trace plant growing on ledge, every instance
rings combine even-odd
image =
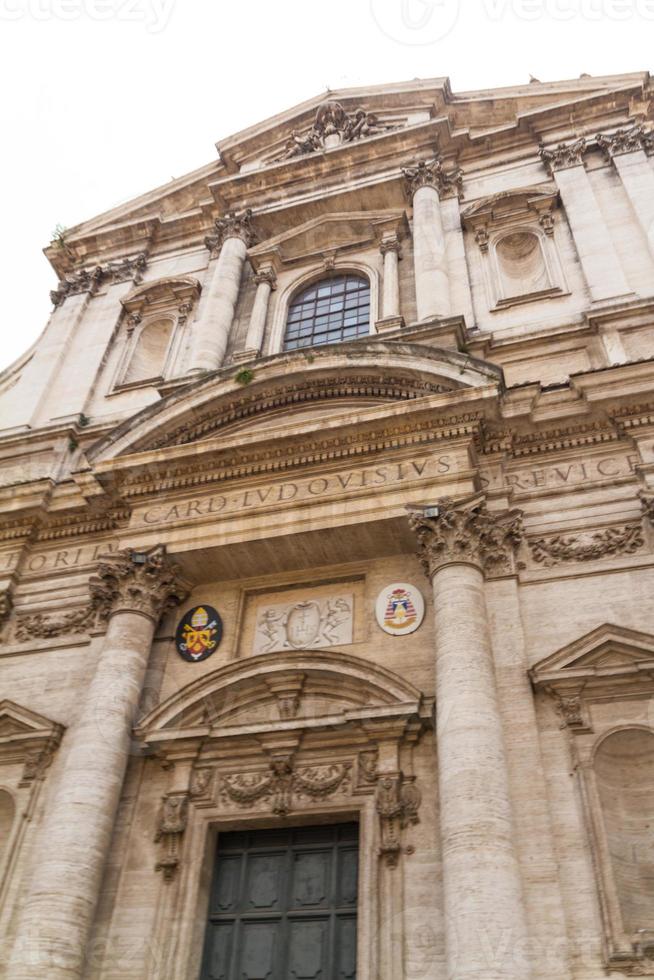
[[[242,385],[247,385],[252,381],[254,377],[254,372],[250,369],[244,368],[239,370],[235,376],[236,382]]]

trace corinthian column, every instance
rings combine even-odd
[[[77,980],[83,975],[86,947],[100,890],[128,758],[131,731],[141,691],[155,628],[164,609],[183,601],[187,590],[177,567],[169,562],[161,549],[141,554],[129,550],[103,560],[90,584],[93,600],[100,612],[110,618],[95,674],[85,694],[78,721],[66,737],[68,749],[63,768],[39,832],[33,875],[28,890],[7,975],[8,980],[32,980],[39,975],[52,980]]]
[[[419,321],[437,317],[448,317],[451,312],[450,285],[441,205],[441,201],[461,194],[463,175],[461,170],[457,168],[446,172],[441,160],[422,162],[416,167],[403,170],[407,192],[413,204],[413,241],[417,315]]]
[[[206,238],[205,242],[211,254],[208,286],[205,291],[200,318],[193,327],[192,352],[189,373],[198,373],[215,370],[223,363],[231,329],[248,247],[256,240],[251,225],[251,209],[239,214],[233,212],[215,222],[215,234]]]
[[[612,161],[620,177],[638,220],[647,239],[650,252],[654,258],[654,172],[646,151],[654,151],[654,133],[641,124],[636,124],[628,128],[619,130],[609,135],[598,134],[597,141],[607,158]]]
[[[431,516],[412,514],[409,520],[417,536],[421,560],[432,585],[434,595],[437,717],[437,743],[448,975],[453,980],[527,980],[529,973],[523,959],[526,930],[519,870],[515,853],[507,769],[484,594],[484,576],[512,572],[514,555],[521,533],[518,512],[494,516],[479,499],[458,506],[449,500],[442,500]]]

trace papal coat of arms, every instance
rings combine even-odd
[[[424,617],[424,601],[421,593],[416,587],[405,583],[394,583],[386,588],[379,594],[376,605],[376,615],[379,626],[387,633],[391,635],[407,635],[418,629]]]
[[[220,616],[214,608],[208,605],[195,607],[187,612],[179,622],[176,633],[176,644],[178,652],[183,659],[190,662],[197,662],[207,659],[217,648],[222,637],[222,621]]]

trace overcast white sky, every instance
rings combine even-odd
[[[3,286],[0,369],[20,355],[43,329],[51,308],[48,295],[56,280],[42,252],[57,224],[71,226],[214,159],[215,141],[330,88],[448,75],[455,91],[524,83],[532,73],[542,81],[650,69],[654,31],[654,0],[0,0],[0,60],[2,157],[0,263]]]

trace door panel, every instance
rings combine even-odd
[[[256,831],[220,835],[212,888],[201,980],[356,980],[356,922],[358,855],[358,828],[356,824]]]
[[[323,980],[326,974],[329,938],[329,921],[325,919],[316,921],[306,920],[292,921],[290,925],[289,948],[289,980]]]

